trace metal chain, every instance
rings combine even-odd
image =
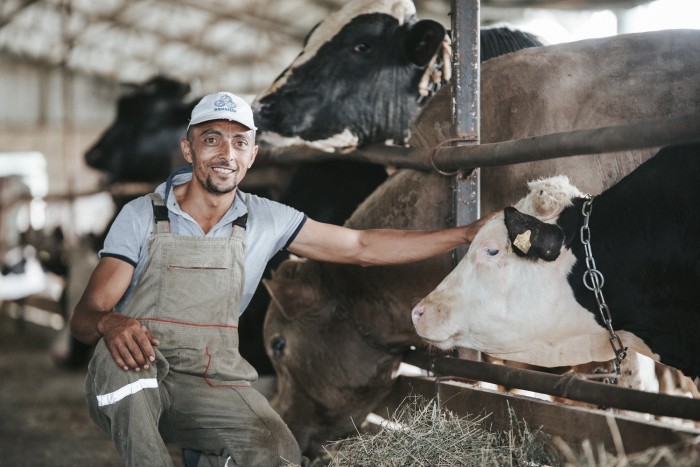
[[[604,276],[597,268],[594,260],[590,241],[591,237],[589,225],[589,221],[592,210],[593,197],[589,197],[583,204],[582,209],[582,213],[584,217],[584,223],[580,231],[580,238],[584,248],[586,256],[586,264],[587,270],[584,272],[583,281],[585,287],[594,292],[595,296],[602,319],[606,326],[610,336],[609,341],[612,347],[615,357],[614,365],[615,371],[618,376],[621,374],[621,362],[626,357],[627,349],[615,332],[612,326],[612,321],[607,303],[605,301],[602,290],[604,283]]]

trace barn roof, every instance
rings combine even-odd
[[[32,0],[3,0],[0,4],[0,53],[48,66],[62,66],[69,70],[122,83],[142,82],[157,74],[164,75],[208,88],[223,87],[253,94],[269,84],[300,50],[304,37],[314,25],[343,4],[343,0]],[[644,3],[646,0],[481,0],[482,9],[490,8],[539,6],[573,8],[615,6],[626,7]],[[450,0],[415,0],[419,17],[448,20]]]

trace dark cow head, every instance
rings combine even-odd
[[[356,0],[350,2],[311,31],[302,51],[295,60],[268,89],[259,95],[253,105],[260,142],[278,146],[304,144],[330,151],[348,151],[364,144],[390,142],[403,145],[407,138],[411,121],[418,110],[422,99],[419,89],[424,86],[426,78],[434,89],[443,84],[448,76],[439,65],[449,62],[449,40],[446,29],[436,21],[416,19],[414,5],[408,0],[390,0],[378,1]],[[542,45],[537,38],[529,34],[503,27],[483,30],[481,34],[482,60],[527,47]]]
[[[445,28],[435,21],[416,21],[414,5],[404,0],[378,2],[362,0],[351,2],[316,27],[307,38],[304,49],[295,60],[270,87],[257,98],[254,107],[261,141],[282,145],[304,143],[328,149],[337,148],[351,148],[373,141],[393,140],[398,143],[405,139],[409,122],[407,118],[418,110],[417,94],[418,84],[425,67],[435,54],[446,35]],[[396,99],[393,95],[397,86],[401,88],[399,92],[406,95],[415,94],[413,99]],[[382,125],[372,124],[381,119]]]
[[[116,120],[103,134],[100,138],[85,154],[85,159],[88,166],[106,172],[109,182],[131,181],[142,182],[162,181],[174,167],[186,163],[180,156],[179,139],[184,135],[192,104],[182,101],[190,89],[189,85],[163,77],[157,77],[136,88],[129,94],[119,99]]]
[[[393,372],[397,369],[401,359],[399,354],[387,352],[386,347],[369,341],[353,320],[346,318],[351,313],[363,314],[356,310],[340,309],[349,304],[336,296],[337,292],[326,288],[327,282],[321,278],[337,272],[333,267],[322,263],[287,260],[273,275],[273,279],[265,282],[272,298],[265,320],[264,337],[269,356],[278,373],[277,390],[271,401],[272,406],[283,418],[295,436],[305,454],[311,457],[317,456],[328,441],[340,438],[353,431],[353,423],[360,424],[378,401],[387,396],[391,387]],[[366,323],[367,329],[373,329],[373,323]]]

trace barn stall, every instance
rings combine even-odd
[[[10,188],[7,204],[3,198],[3,229],[7,228],[7,239],[3,238],[3,255],[18,246],[30,246],[41,260],[74,255],[82,259],[91,257],[89,241],[102,233],[114,209],[113,199],[147,191],[152,184],[109,184],[104,174],[84,166],[83,154],[111,121],[117,97],[130,89],[128,83],[143,82],[157,74],[171,75],[190,84],[198,94],[222,87],[236,90],[251,98],[277,75],[284,64],[290,60],[313,21],[289,26],[289,17],[277,6],[259,2],[244,9],[245,13],[227,13],[222,17],[214,6],[203,7],[192,2],[172,3],[163,11],[133,11],[118,2],[99,4],[103,11],[90,11],[90,7],[76,2],[18,2],[5,5],[3,27],[0,31],[8,73],[4,79],[7,84],[0,89],[8,109],[2,145],[12,159],[31,160],[32,171],[41,166],[26,153],[38,151],[46,155],[48,189],[38,196],[17,195]],[[65,338],[59,340],[52,330],[39,329],[37,334],[22,334],[34,331],[37,323],[55,330],[64,330],[62,320],[79,290],[81,280],[71,282],[71,274],[58,268],[51,272],[46,265],[47,290],[20,299],[3,301],[3,314],[10,317],[7,343],[38,339],[26,348],[28,358],[36,357],[45,364],[35,350],[49,347],[55,363],[60,363],[61,352],[65,352]],[[526,23],[534,8],[550,15],[560,15],[572,23],[577,15],[588,17],[603,7],[613,7],[613,11],[601,18],[615,18],[616,29],[606,34],[625,32],[633,7],[647,2],[590,2],[538,2],[525,8],[521,2],[483,2],[477,16],[461,17],[462,21],[491,22],[505,20],[515,24]],[[541,154],[544,148],[551,148],[551,154],[584,154],[597,151],[602,147],[621,149],[638,145],[655,146],[692,139],[694,117],[690,116],[655,133],[650,130],[659,126],[651,123],[647,129],[617,128],[624,135],[644,135],[644,139],[627,137],[615,138],[591,134],[553,136],[551,141],[529,141]],[[610,432],[600,428],[606,412],[593,414],[586,425],[567,426],[566,421],[588,419],[579,412],[570,413],[559,405],[542,407],[539,402],[527,400],[515,410],[536,415],[528,421],[532,425],[566,427],[555,434],[576,443],[586,438],[604,442],[608,448],[615,448]],[[468,152],[463,148],[442,148],[427,151],[413,150],[413,155],[392,147],[394,155],[387,160],[385,148],[372,147],[353,156],[399,166],[414,165],[423,169],[448,171],[489,164],[482,159],[473,159],[454,155]],[[249,27],[258,47],[261,43],[269,46],[264,52],[256,51],[253,69],[228,75],[205,70],[241,68],[239,61],[250,62],[251,45],[239,55],[230,56],[226,46],[211,43],[216,39],[205,37],[206,26],[214,24],[222,42],[227,45],[226,25],[215,22],[242,22]],[[657,444],[666,444],[679,439],[678,428],[635,422],[619,422],[627,450],[635,451]],[[498,415],[493,420],[505,420],[502,410],[505,397],[516,401],[519,397],[496,395],[495,402],[489,402],[492,393],[475,390],[476,396],[453,397],[451,385],[447,385],[441,398],[455,404],[449,409],[472,413],[474,404]],[[440,362],[432,361],[426,367],[442,377],[452,375],[514,387],[518,385],[504,375],[488,377],[480,372],[463,374],[466,370],[448,365],[450,371],[440,370]],[[468,199],[467,209],[455,211],[460,223],[476,218],[479,212],[477,191],[478,179],[468,178],[457,191]],[[396,405],[408,391],[405,387],[435,395],[434,380],[421,387],[424,378],[406,383],[406,377],[401,377],[389,408]],[[172,23],[193,10],[203,22],[189,25],[186,42],[162,23]],[[448,2],[415,2],[421,15],[445,20],[450,9]],[[478,123],[461,121],[458,139],[478,143]],[[47,374],[53,374],[61,390],[71,387],[76,393],[82,390],[75,380],[65,381],[71,377],[48,367]],[[697,413],[697,405],[686,405],[686,400],[666,402],[663,398],[641,404],[682,407],[681,413]],[[183,42],[193,44],[189,70],[180,59],[174,64],[166,58],[183,50]],[[22,29],[38,24],[47,26],[34,29],[54,33],[50,39],[22,36]],[[15,381],[9,379],[6,394],[15,394],[31,382],[21,380],[22,373],[17,370]],[[624,400],[635,399],[630,395],[611,395],[606,393],[602,402],[596,398],[585,402],[616,407],[609,403],[610,398]],[[79,434],[83,443],[91,436],[100,438],[86,418]],[[278,171],[266,169],[264,179],[252,181],[263,186],[271,180],[281,184]],[[319,10],[319,19],[340,5],[316,2],[310,7]],[[485,159],[510,149],[484,145]],[[20,233],[28,229],[27,224],[39,227],[29,240],[20,239]],[[114,36],[91,42],[101,29],[113,29]],[[45,408],[33,422],[48,425],[51,418]],[[477,28],[473,27],[461,32],[467,45]],[[460,63],[455,63],[456,77],[475,79],[469,72],[460,73]],[[52,459],[51,451],[38,448],[38,459]],[[5,219],[5,208],[23,205],[24,214],[18,214],[12,209]],[[172,49],[151,48],[152,56],[144,44],[172,45]],[[640,410],[638,404],[621,403],[621,409]],[[539,383],[531,389],[526,382],[522,389],[547,392]],[[48,47],[41,40],[63,44],[65,49]],[[90,265],[70,263],[74,270],[83,269],[89,271]],[[663,416],[669,414],[663,408],[646,413]],[[595,148],[583,147],[592,138],[599,142]],[[87,24],[96,25],[96,30],[76,31]],[[41,442],[50,445],[53,436],[45,433]],[[1,451],[12,460],[14,453],[8,446]],[[456,89],[479,90],[465,82]],[[25,352],[20,352],[12,360],[21,364]],[[21,425],[22,418],[13,417],[13,429]],[[63,447],[53,455],[71,456]],[[290,43],[289,37],[298,41],[287,49],[282,45]],[[137,51],[131,51],[124,45],[133,42]],[[270,28],[284,38],[270,37]],[[209,63],[204,58],[214,61],[213,57],[221,58],[223,62]],[[571,393],[554,393],[559,397],[571,397]],[[71,443],[71,439],[56,435],[64,443]],[[469,102],[470,96],[458,97],[458,101]],[[107,50],[98,50],[98,44],[108,44]],[[25,403],[32,407],[41,405],[32,400]],[[115,42],[125,49],[115,53]],[[460,10],[454,10],[452,19],[459,18]],[[404,164],[406,157],[419,162]],[[504,158],[499,164],[509,163],[513,160]],[[410,357],[409,361],[416,363],[422,359]],[[261,64],[260,55],[270,60]],[[527,147],[521,154],[533,154]],[[27,169],[18,169],[19,175],[24,175]],[[106,453],[111,453],[111,448],[104,444]],[[470,391],[459,388],[460,395]],[[112,460],[106,459],[104,465],[111,465]],[[671,409],[671,417],[680,413]],[[11,426],[6,426],[9,440]],[[284,7],[297,8],[286,2]],[[314,157],[313,153],[302,157]]]

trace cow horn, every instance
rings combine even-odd
[[[505,222],[509,238],[517,255],[534,260],[541,259],[548,261],[553,261],[557,259],[565,239],[564,233],[558,225],[546,223],[532,216],[523,213],[512,207],[504,208]]]

